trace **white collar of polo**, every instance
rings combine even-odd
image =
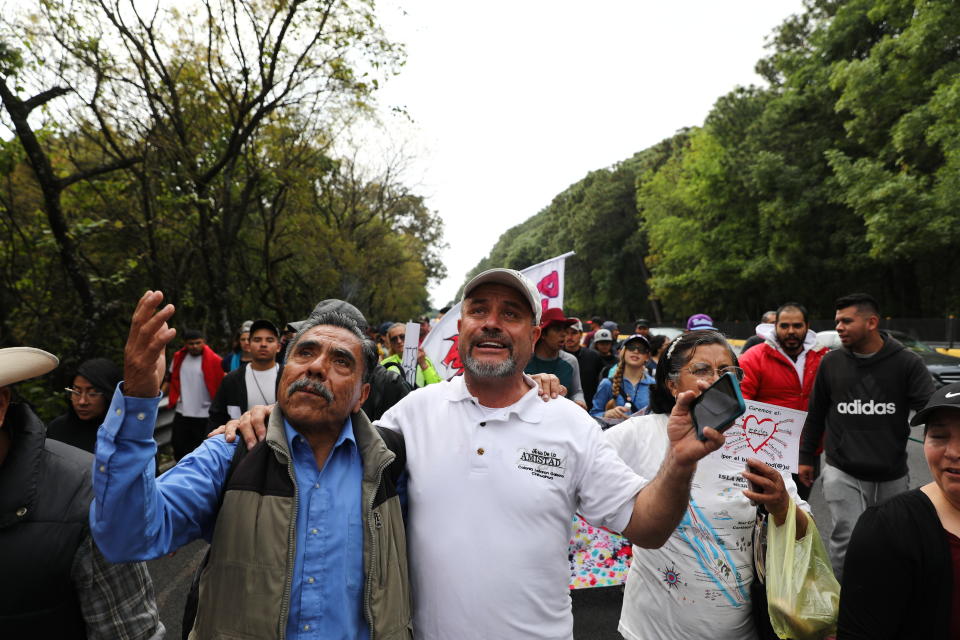
[[[524,382],[531,388],[518,401],[506,409],[507,413],[502,417],[506,419],[513,413],[520,419],[529,423],[538,423],[542,420],[545,403],[541,400],[536,382],[529,375],[523,374]],[[472,401],[476,402],[476,398],[469,393],[464,376],[457,376],[449,384],[446,393],[448,400],[452,402]]]

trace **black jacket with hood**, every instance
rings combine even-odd
[[[248,404],[245,374],[249,362],[242,362],[238,368],[228,373],[223,379],[211,403],[208,418],[208,427],[213,430],[233,419],[228,410],[228,406],[235,406],[240,408],[241,413],[248,411]],[[279,370],[275,380],[279,381]],[[276,381],[274,386],[276,391]]]
[[[99,427],[102,424],[112,396],[123,375],[122,370],[111,361],[105,358],[95,358],[83,362],[77,369],[76,376],[83,376],[98,391],[104,394],[103,413],[89,420],[82,420],[76,413],[71,402],[67,400],[67,412],[53,419],[47,428],[46,438],[60,441],[92,453],[95,451],[96,438]]]
[[[906,444],[910,431],[908,420],[910,411],[921,409],[934,391],[933,379],[920,358],[891,336],[883,334],[884,346],[875,354],[863,359],[845,347],[828,353],[821,360],[810,401],[809,411],[802,433],[799,463],[812,466],[821,437],[826,433],[824,445],[827,463],[859,479],[869,481],[888,481],[903,477],[908,472]]]

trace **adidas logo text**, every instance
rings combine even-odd
[[[896,411],[896,404],[891,402],[889,403],[876,402],[872,400],[865,402],[858,399],[848,402],[842,402],[837,404],[837,409],[838,413],[846,415],[893,415]]]

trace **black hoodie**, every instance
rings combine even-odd
[[[868,358],[859,357],[845,347],[826,354],[822,359],[815,381],[800,446],[800,465],[811,465],[825,429],[827,434],[824,444],[827,463],[857,478],[868,481],[887,481],[903,477],[908,472],[906,444],[910,431],[908,421],[910,410],[917,410],[924,406],[934,391],[933,379],[918,355],[910,351],[889,335],[883,334],[884,344],[880,351]]]

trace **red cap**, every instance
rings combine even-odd
[[[576,318],[566,318],[561,308],[553,308],[549,308],[543,311],[541,319],[540,326],[543,329],[556,324],[569,327],[576,323]]]

